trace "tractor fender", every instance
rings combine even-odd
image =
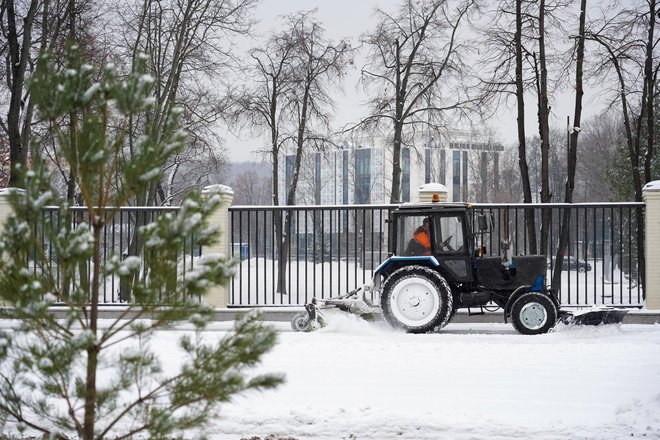
[[[530,291],[531,286],[527,285],[523,285],[514,290],[507,301],[504,307],[504,322],[507,323],[507,317],[509,316],[511,308],[514,302],[523,294]]]
[[[511,308],[515,301],[523,294],[527,292],[545,292],[546,290],[543,284],[543,275],[538,275],[533,285],[526,285],[520,286],[513,291],[506,303],[504,307],[504,322],[507,323],[507,318],[510,314]],[[557,302],[555,297],[551,293],[547,296],[549,296],[553,302],[553,304]]]
[[[374,272],[374,275],[378,275],[383,274],[394,266],[400,266],[419,265],[439,268],[440,264],[434,256],[393,256],[388,258],[379,265]]]

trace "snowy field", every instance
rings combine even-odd
[[[347,439],[589,439],[660,438],[660,325],[622,325],[584,328],[562,326],[552,333],[539,336],[520,336],[506,324],[450,324],[439,334],[411,335],[394,331],[381,322],[369,323],[352,316],[332,313],[329,326],[314,333],[292,333],[288,323],[272,323],[279,331],[279,342],[256,372],[280,372],[286,374],[286,383],[276,390],[244,395],[221,407],[207,435],[212,440],[265,438],[334,440]],[[176,331],[159,332],[152,344],[170,368],[181,360],[174,347],[178,338],[189,331],[186,326]],[[231,323],[214,323],[204,338],[221,338],[230,327]]]
[[[370,324],[353,317],[342,315],[335,318],[328,327],[311,334],[283,332],[277,347],[265,360],[262,370],[286,372],[288,382],[276,391],[242,397],[223,408],[211,437],[217,439],[239,439],[272,434],[302,439],[587,439],[660,438],[660,326],[629,325],[579,328],[563,326],[553,333],[540,336],[520,336],[505,324],[450,324],[439,334],[411,335],[395,332],[381,323]]]

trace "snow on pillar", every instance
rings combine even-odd
[[[646,280],[644,286],[646,297],[646,308],[652,310],[660,310],[660,254],[654,248],[653,244],[660,242],[660,181],[653,181],[646,184],[643,189],[643,199],[645,203],[645,255],[646,265],[645,270]]]
[[[207,186],[203,189],[202,194],[218,194],[221,198],[221,202],[209,218],[209,226],[216,228],[218,235],[217,241],[213,244],[202,249],[203,254],[214,254],[218,253],[229,257],[229,237],[231,236],[229,228],[229,213],[228,209],[232,202],[234,193],[230,187],[223,185],[216,184]],[[211,287],[205,297],[205,302],[210,306],[216,308],[226,308],[228,303],[229,295],[229,281],[223,284]]]

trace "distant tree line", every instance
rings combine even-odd
[[[139,54],[146,55],[148,72],[154,80],[157,105],[146,116],[134,121],[123,152],[129,161],[139,143],[138,128],[152,122],[159,137],[174,106],[184,107],[182,122],[192,135],[186,148],[169,163],[157,181],[135,204],[172,204],[192,188],[214,180],[228,181],[227,158],[218,129],[221,123],[269,138],[262,150],[273,166],[270,196],[274,205],[295,200],[303,151],[335,147],[332,139],[365,133],[388,138],[392,154],[391,202],[401,198],[401,148],[414,146],[413,140],[422,133],[439,132],[469,122],[488,126],[489,116],[507,107],[517,110],[518,139],[515,157],[502,159],[502,175],[511,170],[515,178],[498,191],[498,197],[511,200],[550,202],[592,199],[641,201],[641,186],[657,177],[659,165],[655,146],[657,59],[657,4],[651,0],[630,1],[502,0],[493,4],[481,4],[472,0],[404,0],[393,10],[375,10],[375,24],[361,35],[358,42],[328,40],[314,11],[294,12],[280,19],[279,30],[263,37],[246,54],[233,43],[237,37],[251,35],[256,0],[157,2],[152,0],[122,4],[92,0],[6,0],[0,4],[0,29],[3,39],[0,50],[3,60],[0,114],[0,145],[10,160],[3,168],[10,186],[18,179],[13,167],[30,160],[30,144],[36,139],[43,140],[41,153],[50,159],[64,196],[74,202],[81,196],[72,184],[77,170],[64,168],[58,143],[46,121],[37,120],[27,84],[40,51],[51,51],[54,65],[66,63],[68,45],[76,43],[88,61],[113,62],[127,75]],[[365,117],[339,131],[331,125],[335,111],[333,95],[343,87],[347,69],[360,68],[360,86],[368,98]],[[608,105],[604,116],[582,124],[582,97],[584,84],[598,84]],[[553,99],[566,90],[575,92],[575,106],[566,137],[561,135],[565,127],[550,127]],[[285,200],[279,200],[279,161],[284,153],[296,157]],[[530,111],[538,117],[538,130],[528,134],[523,120]],[[60,122],[73,128],[69,142],[76,142],[77,115],[73,112]],[[586,157],[603,161],[597,174],[584,165]],[[547,219],[540,219],[540,248],[547,242]],[[530,220],[530,235],[537,225]],[[598,121],[611,121],[606,128]]]

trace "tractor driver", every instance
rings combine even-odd
[[[406,249],[405,255],[413,256],[422,255],[426,256],[431,255],[431,242],[429,226],[429,218],[425,218],[422,225],[415,229],[412,239],[410,240]]]

